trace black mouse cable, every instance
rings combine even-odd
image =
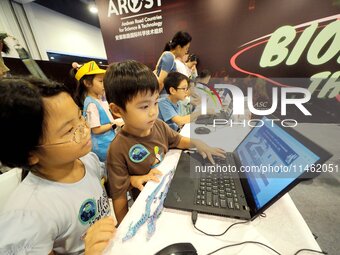
[[[196,211],[192,211],[191,218],[194,228],[200,232],[208,236],[216,237],[221,236],[227,233],[233,226],[238,225],[244,224],[249,222],[252,220],[250,220],[239,222],[234,223],[229,226],[223,233],[217,234],[211,234],[207,233],[200,229],[196,227],[196,223],[198,216],[198,212]]]
[[[255,241],[244,241],[244,242],[233,244],[221,247],[216,250],[213,251],[207,254],[208,255],[214,254],[215,253],[223,249],[229,248],[232,247],[239,246],[245,244],[255,244],[263,246],[271,250],[277,254],[279,255],[283,255],[277,251],[269,246],[263,243]],[[320,251],[309,249],[301,249],[294,253],[294,255],[296,255],[300,253],[300,252],[307,251],[316,253],[321,254],[328,254],[328,253],[324,251]]]
[[[307,249],[306,248],[298,250],[296,253],[293,254],[296,255],[300,253],[301,252],[306,251],[322,254],[328,254],[328,252],[324,251],[319,251],[311,249]]]
[[[218,248],[218,249],[211,252],[206,255],[210,255],[213,254],[223,249],[224,249],[232,247],[239,246],[245,244],[256,244],[264,246],[279,255],[283,255],[282,254],[278,252],[274,249],[267,245],[263,243],[255,241],[244,241],[244,242],[228,245]]]
[[[251,220],[244,221],[231,224],[223,233],[219,234],[211,234],[207,233],[200,229],[195,226],[198,216],[198,212],[196,211],[192,211],[191,218],[194,228],[200,232],[208,236],[216,237],[221,236],[225,234],[229,231],[229,229],[236,225],[244,224],[250,222]],[[245,241],[243,242],[230,245],[224,246],[214,251],[207,254],[208,255],[213,254],[223,249],[224,249],[245,244],[256,244],[264,246],[269,249],[273,251],[279,255],[283,255],[277,251],[269,246],[263,243],[255,241]],[[320,251],[309,249],[304,249],[306,248],[298,250],[295,254],[294,252],[294,255],[300,254],[298,253],[305,251],[313,252],[321,254],[328,254],[328,253],[324,251]],[[266,217],[266,214],[262,213],[264,214],[261,214],[261,217]]]

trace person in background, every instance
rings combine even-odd
[[[196,66],[198,62],[198,58],[196,55],[192,54],[186,54],[182,60],[178,58],[176,58],[176,62],[177,70],[178,72],[183,74],[189,78],[190,79],[189,90],[187,91],[187,95],[184,100],[180,100],[178,101],[179,111],[180,116],[184,116],[192,113],[196,107],[196,106],[200,104],[200,100],[199,96],[196,92],[195,94],[194,88],[195,86],[194,81],[198,75],[197,72]]]
[[[205,69],[201,71],[200,71],[197,78],[196,79],[195,93],[197,93],[201,99],[204,97],[206,98],[207,102],[208,113],[213,114],[211,113],[217,112],[221,109],[221,105],[218,97],[214,92],[208,85],[211,78],[211,74],[209,70]]]
[[[198,55],[193,54],[189,54],[188,59],[187,57],[186,65],[188,69],[189,79],[194,80],[197,78],[198,74],[197,69],[197,65],[199,60],[197,56]]]
[[[134,198],[139,194],[138,189],[143,190],[143,184],[150,180],[159,181],[157,177],[161,172],[155,168],[163,160],[166,153],[170,148],[188,149],[195,146],[205,159],[206,156],[213,162],[212,155],[216,155],[224,157],[224,151],[220,149],[210,147],[199,140],[183,137],[178,133],[173,130],[161,120],[157,119],[158,115],[159,84],[153,72],[146,66],[135,61],[123,61],[125,62],[115,63],[109,66],[104,78],[104,84],[107,98],[112,112],[123,118],[125,124],[111,144],[109,149],[107,161],[109,192],[110,196],[113,200],[114,210],[119,224],[128,211],[128,206],[126,194],[130,189]]]
[[[211,74],[209,70],[205,69],[200,72],[199,73],[196,79],[196,83],[198,83],[202,85],[208,86],[209,82],[211,78]]]
[[[0,160],[5,166],[22,168],[26,176],[8,199],[0,214],[0,230],[7,235],[2,235],[0,239],[0,254],[80,254],[85,253],[86,255],[99,254],[105,249],[115,232],[115,223],[110,214],[110,209],[107,194],[100,181],[105,174],[104,169],[97,156],[91,152],[91,142],[90,131],[83,116],[64,85],[43,80],[30,78],[2,78],[0,82],[0,123],[7,123],[0,125]]]
[[[179,109],[179,114],[180,116],[184,116],[192,113],[199,107],[201,103],[201,99],[198,93],[196,93],[195,88],[195,82],[191,80],[190,80],[189,84],[189,88],[187,92],[187,95],[184,100],[182,100],[178,101]]]
[[[105,162],[108,148],[115,136],[115,130],[113,129],[113,125],[122,125],[122,121],[119,120],[115,121],[109,109],[108,103],[103,98],[105,92],[104,90],[103,79],[105,71],[104,69],[99,68],[95,61],[90,61],[79,67],[76,71],[74,76],[78,83],[76,94],[77,101],[83,110],[83,113],[91,129],[91,136],[93,145],[92,150],[98,156],[101,161]]]
[[[189,79],[194,80],[195,80],[198,75],[196,66],[198,62],[198,58],[196,55],[192,54],[185,54],[183,58],[176,57],[178,58],[175,59],[177,70],[177,72],[181,73],[187,76]]]
[[[175,60],[177,69],[177,73],[178,72],[184,75],[189,78],[190,78],[191,74],[191,72],[188,66],[187,67],[187,62],[189,55],[187,52],[182,58],[177,57]],[[184,116],[190,113],[191,113],[190,110],[191,107],[190,102],[190,88],[187,92],[187,95],[183,100],[179,100],[177,103],[179,108],[179,114],[182,116]]]
[[[3,59],[1,55],[1,52],[8,54],[10,50],[8,46],[4,40],[5,39],[9,36],[5,33],[0,33],[0,78],[6,76],[6,75],[10,70],[5,64]]]
[[[155,73],[158,78],[160,93],[166,96],[166,93],[164,89],[164,80],[170,72],[177,70],[175,59],[178,58],[182,59],[188,52],[192,38],[189,33],[182,31],[178,31],[174,36],[171,41],[168,42],[165,47],[162,54],[159,59],[155,68]]]
[[[178,103],[179,101],[183,101],[188,95],[190,81],[188,77],[178,72],[169,73],[164,82],[166,92],[168,93],[168,97],[159,99],[159,113],[158,118],[162,120],[172,128],[173,130],[178,131],[184,125],[196,120],[200,113],[196,112],[182,116],[180,114],[180,107]]]
[[[188,77],[190,76],[189,70],[186,64],[186,63],[188,59],[189,54],[187,53],[182,57],[177,57],[175,60],[176,67],[176,71],[185,75]]]

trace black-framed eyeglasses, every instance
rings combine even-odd
[[[189,89],[189,87],[185,88],[178,88],[175,90],[179,90],[188,91]]]

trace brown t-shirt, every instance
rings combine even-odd
[[[109,196],[114,199],[127,192],[130,186],[130,175],[145,175],[153,168],[157,166],[164,157],[169,148],[176,148],[181,138],[179,134],[173,130],[165,123],[161,120],[157,119],[148,136],[144,137],[138,137],[130,134],[122,130],[116,135],[109,148],[107,159],[108,182],[109,188]]]

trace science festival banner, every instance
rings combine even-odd
[[[150,67],[154,68],[166,42],[170,40],[177,31],[181,30],[189,32],[193,39],[191,45],[190,52],[199,56],[200,61],[198,70],[206,69],[210,70],[214,78],[221,78],[225,81],[231,82],[230,76],[242,79],[237,82],[248,83],[242,78],[249,77],[254,81],[247,84],[256,83],[255,79],[260,78],[266,83],[269,94],[273,95],[272,87],[278,87],[278,97],[281,97],[280,88],[289,87],[302,87],[308,89],[311,94],[309,102],[311,115],[306,115],[292,109],[289,114],[303,121],[340,123],[340,80],[340,2],[336,0],[316,0],[304,1],[288,0],[284,1],[276,0],[249,1],[231,0],[226,1],[212,0],[183,0],[179,1],[169,0],[96,0],[99,11],[99,17],[103,36],[109,62],[120,61],[128,59],[134,59],[144,63]],[[248,93],[245,88],[244,94]],[[280,104],[277,109],[281,108]]]

